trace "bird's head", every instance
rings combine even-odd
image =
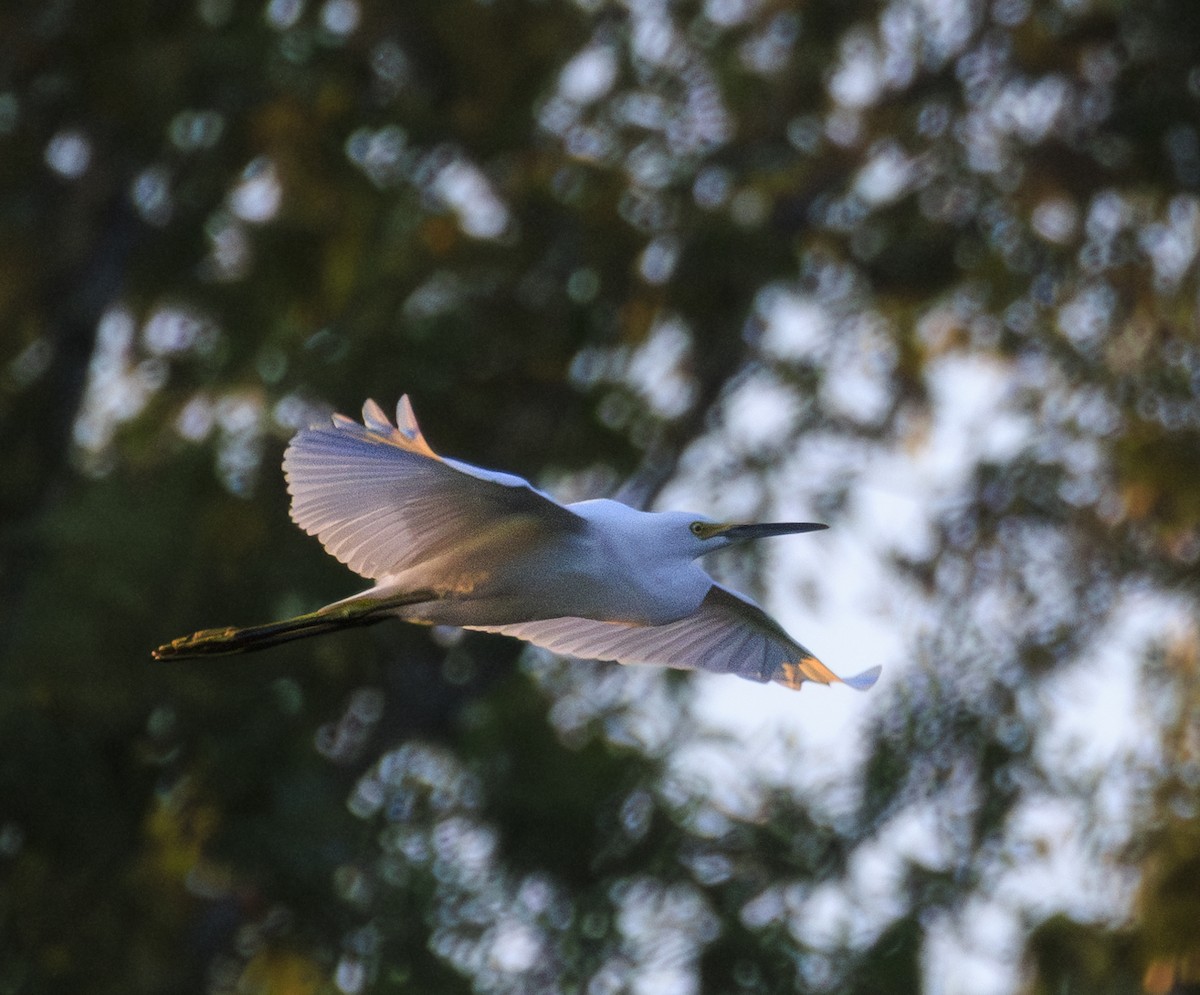
[[[689,515],[683,523],[689,533],[691,546],[695,551],[692,556],[700,556],[745,541],[783,535],[803,533],[826,529],[827,525],[818,523],[724,523]]]

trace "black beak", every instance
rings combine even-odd
[[[753,523],[732,525],[726,528],[719,533],[734,541],[739,541],[810,532],[827,529],[827,525],[819,523]]]

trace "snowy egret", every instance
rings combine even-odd
[[[373,400],[363,406],[363,425],[337,414],[331,427],[304,429],[289,444],[283,462],[294,521],[351,570],[376,582],[372,589],[307,614],[267,625],[203,630],[159,647],[153,655],[161,659],[244,652],[389,618],[503,633],[570,656],[728,673],[798,688],[804,680],[870,688],[880,668],[840,679],[751,600],[715,582],[694,560],[738,541],[825,529],[816,523],[723,524],[686,512],[647,513],[606,498],[562,505],[521,478],[438,456],[423,438],[406,395],[398,402],[396,427]]]

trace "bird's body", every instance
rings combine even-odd
[[[363,425],[336,415],[332,427],[303,430],[292,441],[283,459],[295,522],[352,570],[376,582],[372,589],[298,618],[250,628],[206,630],[159,647],[157,658],[206,655],[258,649],[297,638],[394,617],[411,622],[458,626],[504,633],[574,656],[720,671],[796,687],[804,680],[841,681],[755,604],[716,583],[695,561],[699,556],[742,539],[824,528],[810,524],[726,526],[682,512],[648,513],[605,498],[562,506],[521,478],[440,457],[425,443],[406,396],[398,404],[396,428],[373,401],[363,407]],[[845,681],[855,687],[870,687],[878,668]]]

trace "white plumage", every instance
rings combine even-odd
[[[521,478],[438,457],[423,437],[407,397],[400,398],[395,427],[373,400],[365,403],[362,424],[336,414],[331,427],[300,431],[283,457],[293,520],[353,571],[376,582],[368,591],[296,619],[241,629],[206,630],[158,648],[158,658],[238,652],[391,617],[422,623],[456,625],[510,635],[570,656],[728,673],[798,688],[803,681],[842,682],[863,690],[875,683],[879,667],[850,678],[838,678],[752,601],[716,583],[694,560],[737,541],[824,528],[810,523],[724,525],[690,513],[644,513],[615,501],[597,500],[562,506]]]

